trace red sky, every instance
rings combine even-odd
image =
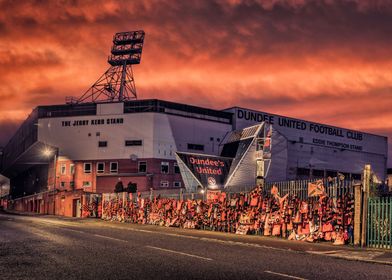
[[[106,60],[110,50],[112,37],[115,32],[143,29],[146,33],[142,63],[134,67],[135,78],[139,98],[159,98],[219,109],[236,105],[379,134],[392,137],[392,2],[378,0],[325,1],[289,0],[243,1],[237,0],[173,1],[97,1],[10,1],[0,0],[0,126],[0,146],[5,144],[18,126],[37,105],[64,103],[65,96],[80,96],[108,67]],[[392,156],[392,144],[390,140],[390,159]]]

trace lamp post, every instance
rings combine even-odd
[[[54,150],[49,148],[45,148],[43,151],[43,155],[48,158],[52,156],[53,154],[53,186],[52,190],[53,204],[53,213],[55,216],[56,212],[55,202],[56,184],[56,179],[57,173],[56,175],[57,165],[57,156],[58,150],[56,149]]]
[[[206,191],[204,187],[203,186],[200,190],[200,192],[203,196],[203,201],[207,200],[205,199]]]
[[[50,149],[46,148],[43,152],[44,156],[49,158],[49,157],[53,155],[53,188],[55,191],[56,187],[56,179],[57,161],[57,153],[58,153],[57,149],[55,150]]]

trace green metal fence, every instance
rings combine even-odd
[[[368,199],[367,228],[367,246],[377,248],[383,248],[392,249],[392,237],[391,233],[392,225],[392,197],[373,197]]]

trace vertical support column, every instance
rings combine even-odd
[[[371,166],[368,163],[365,167],[363,175],[363,189],[362,218],[361,239],[361,245],[362,247],[366,246],[366,241],[367,223],[368,201],[370,185]]]
[[[362,211],[362,186],[360,185],[355,185],[354,188],[354,245],[357,246],[361,245],[361,233]]]
[[[119,94],[118,101],[123,101],[124,99],[123,95],[125,83],[126,83],[126,70],[127,64],[126,66],[126,61],[124,61],[122,67],[122,72],[120,84]]]

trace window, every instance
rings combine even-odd
[[[313,176],[317,178],[323,178],[324,176],[324,170],[320,170],[314,169],[313,171],[312,169]]]
[[[204,151],[204,145],[198,144],[191,144],[189,142],[187,146],[189,150],[191,150]]]
[[[70,181],[70,187],[73,188],[75,187],[74,181]]]
[[[75,165],[74,164],[70,164],[70,173],[72,176],[75,172]]]
[[[310,169],[304,168],[297,168],[297,175],[302,176],[309,176],[310,173]]]
[[[169,186],[169,182],[167,181],[160,181],[160,187],[163,188],[168,188]]]
[[[66,164],[62,163],[64,164],[61,164],[61,175],[65,175],[66,173]]]
[[[118,171],[118,163],[116,162],[110,162],[110,172],[113,173],[117,173]]]
[[[181,186],[181,182],[177,181],[173,182],[173,187],[176,188],[180,188]]]
[[[174,163],[174,173],[176,174],[180,174],[180,169],[177,163]]]
[[[169,172],[169,162],[161,162],[161,173],[164,174],[168,174]]]
[[[137,164],[139,164],[138,168],[138,172],[141,173],[146,173],[147,171],[147,163],[145,161],[141,161]]]
[[[125,146],[142,146],[142,140],[126,140],[125,142]]]
[[[91,166],[91,163],[84,163],[84,173],[91,173],[91,168],[92,170]]]
[[[264,146],[264,139],[262,138],[257,138],[256,143],[256,151],[262,151]]]
[[[99,141],[98,143],[98,147],[107,147],[107,141]]]
[[[104,173],[105,171],[105,163],[103,162],[98,162],[97,165],[97,173]]]
[[[65,186],[65,182],[63,180],[60,184],[63,189]]]
[[[89,181],[83,181],[83,187],[90,187],[91,186],[91,182]]]
[[[96,132],[96,136],[100,136],[100,132]]]
[[[355,180],[361,180],[361,174],[351,174],[351,178]]]

